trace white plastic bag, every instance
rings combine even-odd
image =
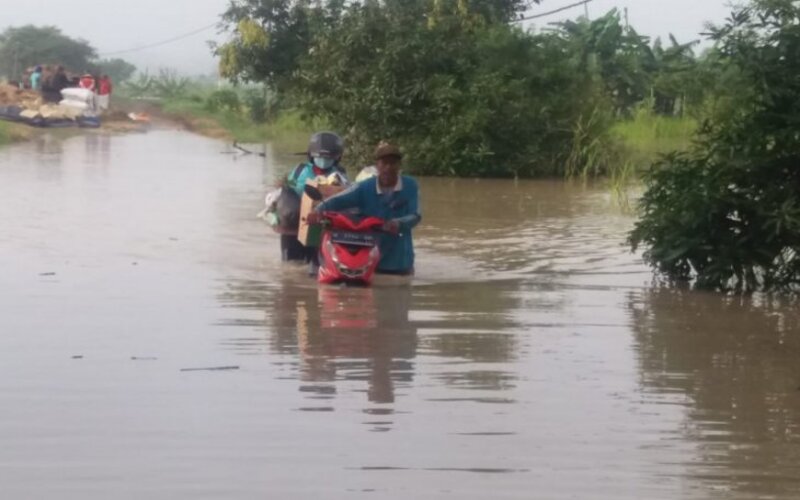
[[[79,88],[66,88],[60,91],[65,100],[85,102],[85,103],[90,101],[94,98],[94,94],[91,90],[87,89]]]
[[[265,207],[262,211],[257,214],[257,218],[260,218],[267,221],[273,226],[277,225],[277,218],[274,216],[276,208],[276,203],[281,193],[281,189],[277,189],[270,192],[265,196]],[[274,217],[268,217],[271,213]]]
[[[87,110],[89,107],[88,103],[72,100],[65,99],[61,101],[60,100],[59,105],[83,111]]]

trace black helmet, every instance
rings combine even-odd
[[[333,132],[317,132],[311,136],[309,143],[308,152],[308,156],[323,156],[340,159],[344,151],[344,142],[342,138]]]

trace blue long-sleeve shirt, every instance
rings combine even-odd
[[[401,176],[395,189],[380,190],[376,176],[356,184],[318,205],[316,211],[340,211],[357,208],[361,215],[378,217],[387,221],[394,220],[399,223],[399,233],[395,235],[383,233],[379,237],[379,244],[381,258],[377,268],[379,272],[406,273],[413,271],[414,265],[414,255],[412,230],[421,220],[418,185],[414,179],[408,176]]]

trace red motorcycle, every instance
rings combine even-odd
[[[358,220],[342,213],[332,212],[323,212],[321,216],[323,223],[323,233],[320,245],[320,264],[318,276],[318,282],[325,284],[332,284],[343,283],[369,286],[372,282],[375,271],[380,259],[380,252],[378,244],[378,234],[384,225],[384,220],[376,217],[367,217]]]

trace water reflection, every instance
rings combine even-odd
[[[335,388],[324,384],[338,379],[348,381],[362,381],[367,383],[367,400],[372,403],[394,403],[396,387],[407,387],[413,380],[413,359],[416,353],[417,335],[416,327],[408,320],[412,292],[406,287],[377,289],[365,288],[320,287],[317,291],[316,302],[306,301],[297,303],[297,330],[301,380],[308,383],[300,389],[312,392],[320,388],[325,398]]]
[[[426,390],[425,400],[442,402],[509,403],[515,400],[506,393],[516,387],[512,363],[517,355],[517,339],[512,329],[518,326],[510,311],[519,301],[513,296],[517,286],[512,283],[483,287],[467,284],[444,284],[418,287],[394,286],[365,288],[321,287],[300,276],[291,276],[280,282],[233,281],[220,297],[229,312],[222,324],[262,328],[267,334],[267,339],[237,338],[228,340],[226,345],[242,354],[254,354],[265,344],[271,352],[284,356],[281,362],[291,366],[290,377],[297,379],[308,403],[300,411],[335,411],[337,398],[349,398],[349,394],[363,394],[361,410],[370,415],[390,415],[396,412],[398,399],[413,393],[419,355],[427,359],[426,373],[436,390]],[[241,315],[246,310],[263,312],[263,319]],[[390,425],[391,421],[380,421],[382,427]]]
[[[64,146],[63,140],[48,133],[35,136],[32,142],[31,154],[35,159],[34,163],[38,180],[45,181],[59,181],[62,179],[64,166],[63,162]]]
[[[114,490],[131,499],[169,490],[169,498],[252,498],[277,490],[292,496],[351,498],[353,492],[381,491],[381,498],[503,498],[791,499],[800,497],[800,375],[797,304],[759,298],[744,301],[650,288],[650,274],[623,244],[631,219],[614,212],[603,189],[557,183],[420,179],[427,216],[419,232],[419,276],[412,287],[320,288],[300,270],[280,264],[275,240],[255,218],[266,188],[297,160],[268,148],[266,157],[220,155],[228,146],[179,132],[155,132],[142,135],[73,138],[63,143],[45,137],[0,151],[0,191],[7,210],[0,212],[0,261],[14,263],[3,270],[0,358],[0,481],[8,498],[29,498],[32,484],[42,497],[95,498]],[[183,367],[239,365],[240,370],[185,373]],[[119,479],[134,474],[143,481],[121,485]],[[145,362],[130,359],[148,354],[158,359]]]
[[[111,144],[112,138],[108,134],[100,133],[90,133],[85,136],[84,148],[84,152],[87,165],[102,167],[106,173],[110,165],[111,155]]]
[[[277,287],[255,282],[238,282],[232,285],[233,292],[226,293],[224,300],[242,306],[245,301],[252,307],[262,308],[264,312],[263,327],[271,334],[267,342],[273,351],[280,354],[296,354],[296,377],[300,383],[300,389],[312,404],[301,409],[313,411],[329,411],[334,408],[329,403],[340,391],[339,385],[352,386],[352,391],[365,393],[368,403],[381,404],[394,403],[398,388],[408,387],[413,380],[414,369],[413,360],[417,347],[417,326],[408,319],[412,301],[412,293],[410,287],[365,288],[319,287],[309,280],[300,278],[300,283],[288,281]],[[229,323],[246,325],[242,320],[230,320]],[[303,281],[309,281],[308,286],[303,286]]]
[[[687,439],[698,444],[699,459],[692,475],[720,491],[725,498],[787,498],[800,496],[800,342],[800,313],[785,300],[770,298],[724,298],[717,295],[663,289],[631,294],[629,302],[640,359],[643,387],[653,398],[676,393],[688,398],[688,418],[684,431]]]

